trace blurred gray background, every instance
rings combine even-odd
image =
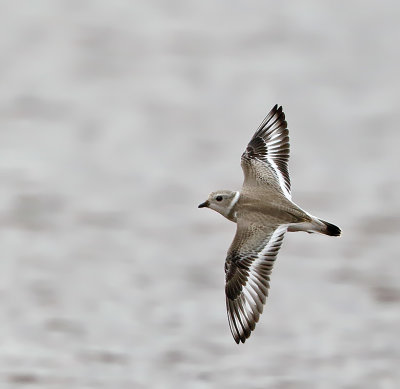
[[[400,158],[399,7],[398,1],[262,1],[50,1],[0,2],[0,189],[0,388],[289,388],[398,388],[400,380],[399,307]],[[270,297],[257,329],[245,345],[235,345],[226,320],[224,293],[224,260],[236,226],[213,212],[196,208],[215,189],[239,189],[242,182],[240,155],[264,116],[275,103],[283,105],[289,125],[292,151],[290,165],[294,201],[312,213],[342,227],[341,239],[299,233],[287,235],[274,269]]]

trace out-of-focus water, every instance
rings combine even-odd
[[[48,1],[38,2],[3,2],[0,6],[1,23],[0,100],[0,388],[288,388],[398,388],[400,382],[399,305],[400,161],[399,4],[393,1],[218,2]],[[290,165],[294,201],[312,213],[343,228],[341,239],[297,233],[287,235],[273,272],[270,298],[256,330],[245,345],[236,345],[229,332],[224,303],[224,259],[236,227],[213,212],[196,208],[215,189],[240,189],[242,178],[239,157],[260,121],[275,103],[283,104],[289,125],[292,151]]]

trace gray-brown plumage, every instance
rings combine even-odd
[[[232,334],[236,342],[244,342],[250,335],[259,319],[268,295],[270,276],[275,259],[286,231],[298,231],[315,232],[338,237],[341,232],[339,228],[309,214],[292,202],[290,181],[287,164],[289,157],[289,139],[287,125],[282,108],[275,105],[254,134],[241,158],[241,164],[244,174],[244,183],[240,192],[223,190],[211,193],[206,201],[198,207],[209,207],[237,224],[236,234],[228,252],[225,265],[226,284],[225,288],[228,319]]]

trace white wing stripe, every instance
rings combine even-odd
[[[279,247],[280,242],[283,238],[283,234],[287,231],[287,225],[281,225],[274,231],[269,240],[266,246],[258,253],[257,257],[251,264],[248,271],[249,274],[246,285],[244,286],[243,291],[248,291],[249,293],[252,288],[255,292],[258,289],[264,290],[266,289],[268,293],[268,288],[259,281],[255,275],[257,272],[256,270],[259,265],[266,262],[266,258],[271,256],[275,259],[275,254],[271,255],[270,251]],[[256,305],[263,304],[263,303],[258,297],[259,303],[255,300],[252,294],[251,294]],[[274,261],[269,260],[270,262]]]
[[[283,176],[275,163],[272,158],[268,158],[267,156],[267,159],[269,163],[273,169],[278,179],[279,183],[280,186],[285,196],[290,200],[291,200],[291,195],[287,189],[286,189],[284,177]]]
[[[274,231],[269,240],[266,246],[258,253],[257,258],[251,265],[249,269],[251,275],[251,271],[259,264],[265,261],[264,257],[269,255],[269,251],[270,251],[272,247],[276,247],[279,240],[281,240],[282,236],[287,230],[288,225],[281,225]]]

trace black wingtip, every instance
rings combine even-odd
[[[285,120],[285,115],[283,111],[283,107],[281,105],[275,104],[275,106],[271,109],[270,114],[272,116],[276,114],[281,122],[284,122]],[[287,127],[287,124],[286,125]]]
[[[282,106],[281,106],[277,104],[274,104],[276,105],[272,108],[270,112],[273,114],[276,114],[277,112],[278,115],[282,113],[283,109]]]

